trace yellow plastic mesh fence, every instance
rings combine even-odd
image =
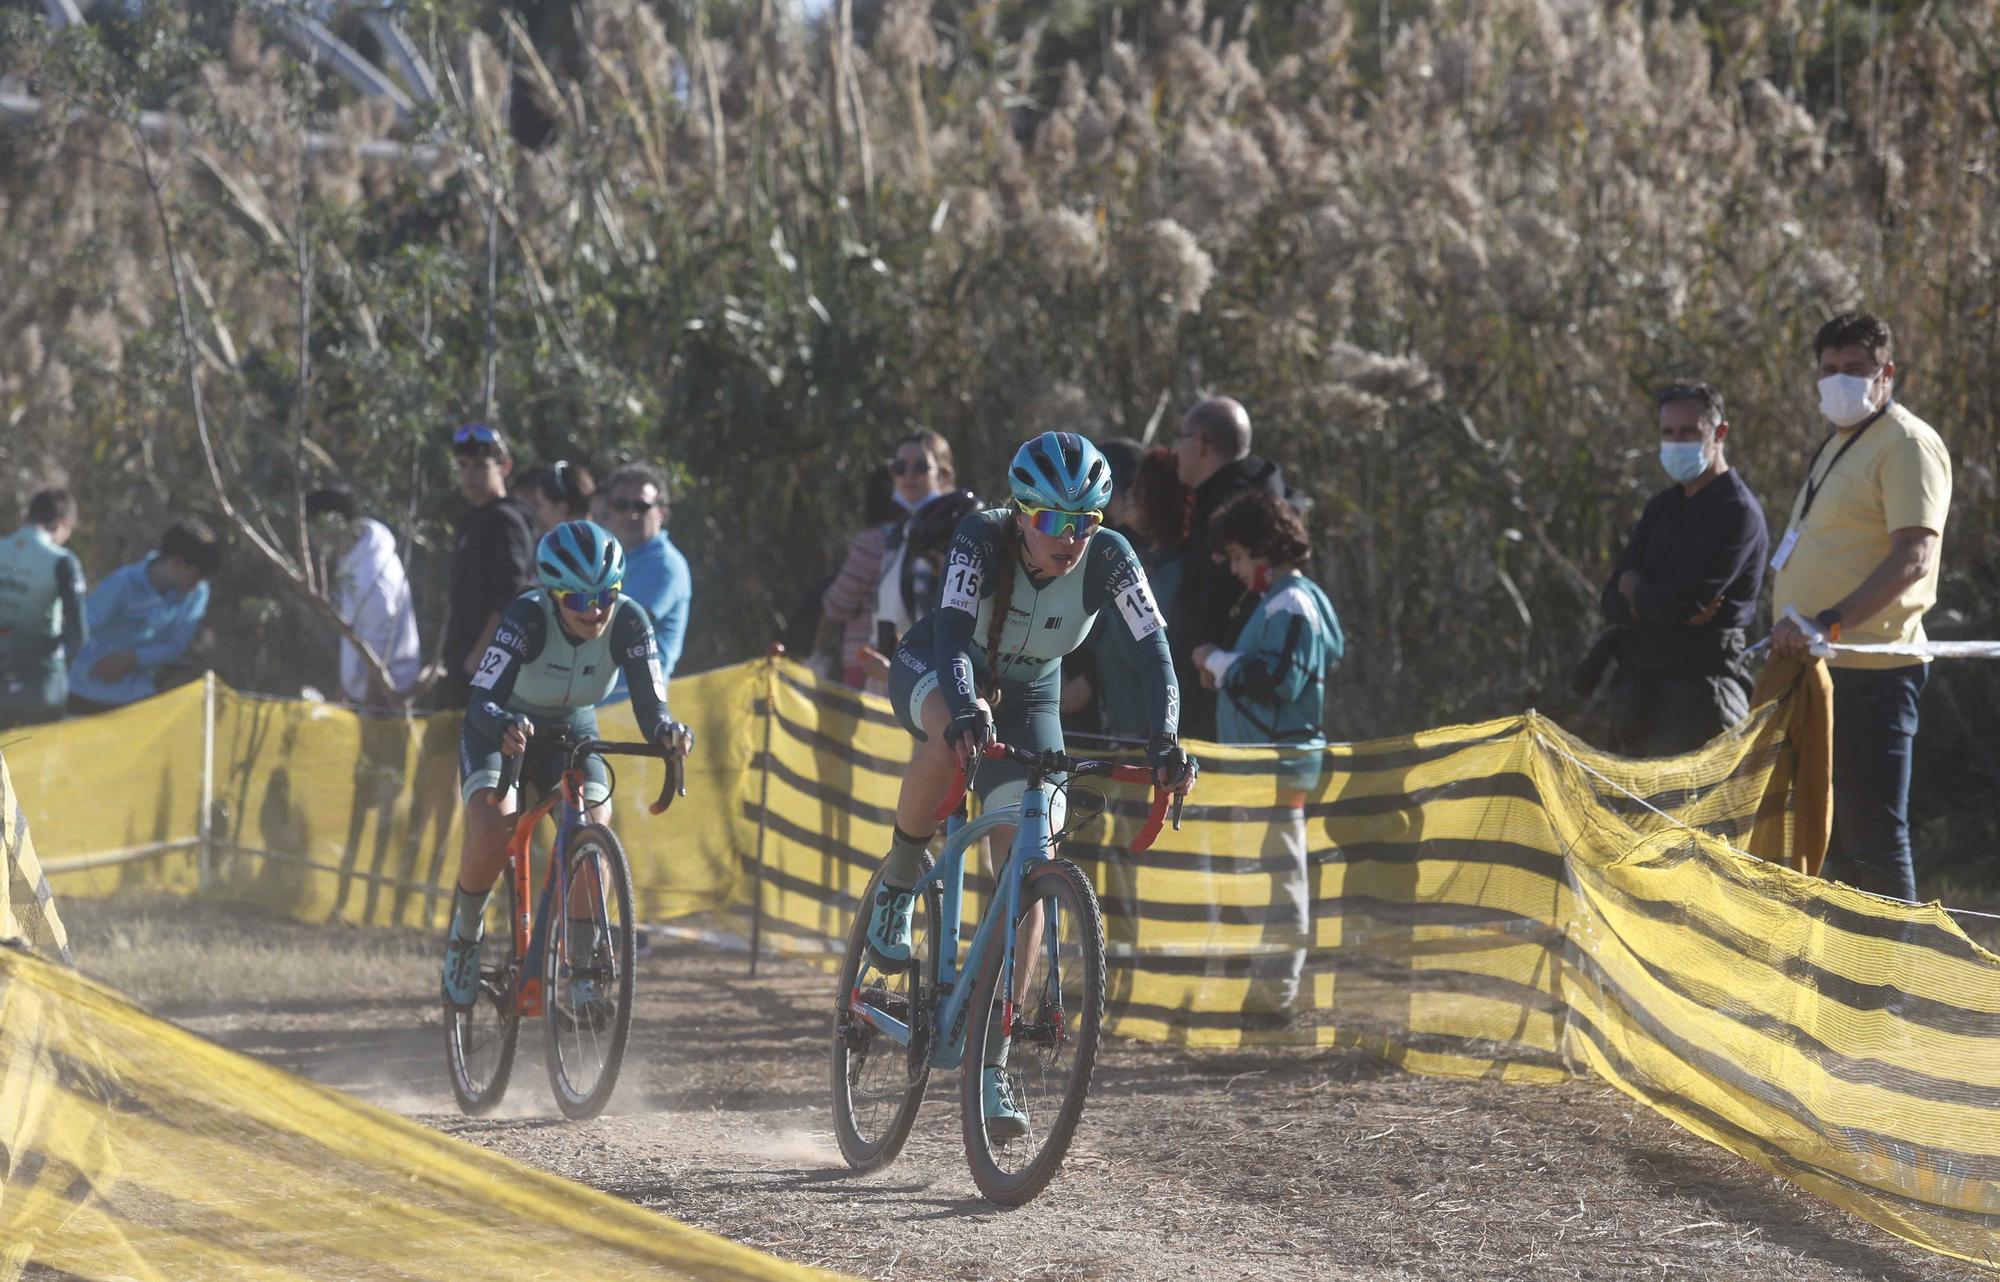
[[[1069,839],[1064,852],[1091,870],[1106,909],[1117,1033],[1186,1045],[1299,1044],[1363,1046],[1413,1070],[1534,1082],[1593,1072],[1692,1130],[1923,1246],[1979,1261],[2000,1258],[2000,961],[1974,945],[1939,910],[1880,901],[1741,854],[1762,807],[1766,834],[1784,838],[1783,810],[1765,792],[1790,777],[1791,702],[1780,700],[1698,754],[1634,763],[1597,753],[1535,715],[1305,753],[1197,746],[1205,772],[1185,827],[1139,858],[1124,849],[1145,808],[1137,791],[1105,786],[1106,819]],[[199,689],[107,717],[46,730],[10,751],[59,894],[194,886],[202,864],[198,771],[204,741],[215,746],[206,878],[212,891],[306,918],[438,925],[457,855],[454,723],[369,723],[337,710],[217,693],[209,736]],[[884,849],[910,745],[885,706],[776,660],[675,680],[674,709],[702,735],[689,793],[663,821],[645,816],[658,767],[621,761],[620,830],[632,854],[644,918],[704,909],[754,915],[766,946],[822,953],[839,941]],[[1080,785],[1069,798],[1072,815],[1095,805]],[[631,731],[622,710],[605,718],[612,737]],[[989,881],[971,868],[972,912]],[[149,839],[167,853],[132,856]]]
[[[4,755],[0,753],[0,942],[17,942],[69,963],[71,956],[67,934],[57,910],[49,882],[41,866],[32,843],[25,811],[20,806],[12,788]]]
[[[11,1279],[29,1262],[81,1278],[303,1280],[620,1279],[803,1280],[830,1276],[766,1256],[456,1140],[294,1077],[158,1021],[74,973],[10,949],[0,949],[0,1279]]]

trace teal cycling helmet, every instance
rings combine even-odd
[[[1093,443],[1075,433],[1047,431],[1021,445],[1008,469],[1013,497],[1020,505],[1074,512],[1102,511],[1111,498],[1113,486],[1110,465]]]
[[[574,519],[556,526],[542,538],[537,549],[536,565],[539,583],[550,591],[591,595],[607,592],[620,586],[625,570],[625,558],[619,542],[609,531],[591,521]]]

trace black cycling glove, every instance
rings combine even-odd
[[[1147,762],[1159,787],[1182,792],[1192,781],[1198,768],[1195,759],[1188,755],[1174,736],[1162,734],[1153,737],[1147,748]]]
[[[976,705],[952,718],[945,731],[945,746],[956,750],[962,741],[969,737],[973,747],[977,749],[995,741],[996,737],[992,715],[985,706]]]

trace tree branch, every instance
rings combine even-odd
[[[122,120],[132,137],[155,218],[160,229],[175,299],[182,368],[186,377],[192,413],[207,470],[221,510],[242,537],[276,571],[311,608],[355,645],[383,689],[393,689],[393,682],[382,659],[328,600],[312,590],[309,580],[272,537],[260,532],[231,501],[218,459],[201,387],[194,325],[183,281],[179,247],[159,176],[154,168],[143,132],[134,119]]]

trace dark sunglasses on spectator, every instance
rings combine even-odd
[[[892,459],[888,465],[891,474],[898,477],[911,474],[920,475],[927,474],[935,470],[936,465],[933,460],[927,458],[920,461],[912,461],[900,459]]]
[[[472,443],[495,445],[500,443],[499,433],[490,426],[478,422],[460,427],[453,433],[453,442],[454,446]]]
[[[550,594],[555,603],[561,608],[577,614],[588,613],[595,610],[609,608],[619,596],[622,584],[615,583],[609,587],[594,593],[554,590]]]
[[[658,506],[658,500],[624,499],[613,498],[609,501],[609,505],[615,512],[633,514],[642,513]]]

